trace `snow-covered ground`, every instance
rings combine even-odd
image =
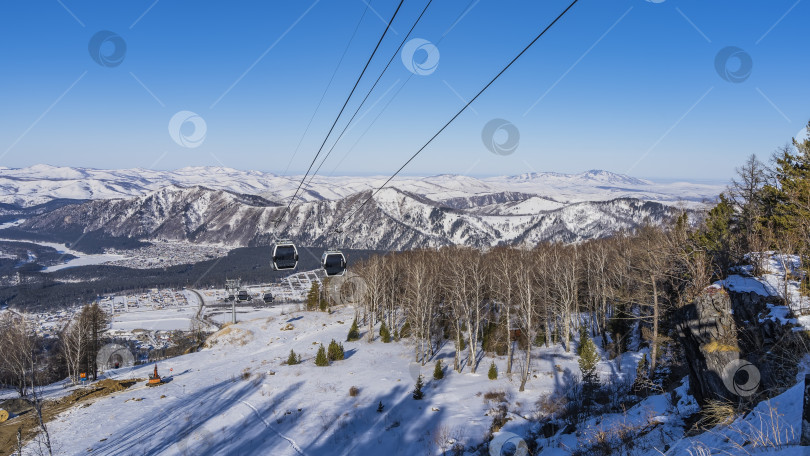
[[[552,391],[565,381],[566,371],[577,372],[576,358],[557,349],[537,350],[533,375],[524,392],[517,392],[519,378],[502,375],[494,382],[486,377],[489,358],[482,359],[477,374],[454,372],[447,366],[445,380],[432,381],[433,364],[422,367],[412,361],[413,349],[404,343],[343,342],[347,358],[328,367],[316,367],[313,362],[319,343],[327,344],[332,339],[344,341],[355,311],[346,308],[331,315],[314,311],[258,318],[225,328],[209,349],[161,362],[158,370],[173,377],[168,384],[155,388],[135,388],[64,413],[50,424],[51,437],[60,454],[216,454],[295,455],[372,454],[403,455],[424,454],[427,449],[438,455],[437,436],[449,436],[469,444],[481,443],[490,425],[489,404],[482,395],[490,391],[505,391],[519,415],[531,416],[537,398]],[[426,377],[425,398],[419,402],[410,396],[419,371]],[[302,365],[282,365],[292,348],[303,357]],[[446,344],[438,356],[452,366],[452,344]],[[126,377],[145,377],[152,365],[125,372]],[[348,394],[352,385],[361,390],[355,398]],[[504,373],[504,360],[496,359],[497,366]],[[377,412],[378,403],[383,402],[384,412]],[[607,362],[602,371],[612,370]],[[289,323],[295,328],[284,331]]]
[[[160,362],[157,367],[170,382],[155,388],[137,386],[59,415],[49,426],[57,454],[266,455],[393,455],[440,454],[457,441],[468,448],[484,443],[497,405],[486,393],[503,392],[508,402],[508,420],[493,442],[536,431],[537,400],[564,390],[579,373],[576,356],[557,347],[533,349],[532,373],[524,391],[519,393],[519,375],[505,376],[505,357],[483,358],[475,375],[466,366],[460,374],[452,370],[454,350],[452,340],[444,344],[436,357],[445,363],[445,379],[432,380],[433,363],[422,366],[413,362],[413,347],[406,342],[384,344],[380,340],[344,342],[355,311],[347,307],[332,313],[292,311],[294,306],[246,310],[238,315],[239,323],[227,326],[210,339],[208,349]],[[674,393],[651,395],[622,413],[609,413],[587,419],[574,433],[558,432],[549,438],[537,439],[543,455],[566,455],[598,441],[602,435],[631,435],[625,454],[642,455],[774,454],[799,455],[807,448],[798,447],[805,372],[810,374],[810,355],[800,367],[796,385],[733,422],[695,436],[686,437],[684,419],[696,411],[696,402],[688,393],[688,381],[685,377]],[[774,294],[785,288],[781,257],[769,255],[763,277],[733,276],[718,284],[732,290]],[[600,362],[598,369],[602,382],[632,382],[641,352],[625,353],[620,359]],[[347,358],[324,368],[313,365],[319,343],[326,346],[332,338],[343,343]],[[114,378],[144,378],[154,366],[148,365],[105,373]],[[425,399],[418,401],[411,397],[415,379],[421,373],[425,380]],[[291,349],[302,355],[302,365],[284,365]],[[494,359],[500,374],[495,381],[487,379],[487,368]],[[64,394],[60,384],[45,388],[48,398]],[[803,305],[803,297],[793,294],[790,306]],[[229,321],[230,313],[218,311],[216,321]],[[798,293],[798,282],[788,281],[788,291]],[[119,322],[136,321],[136,311]],[[771,315],[779,316],[779,306],[773,306]],[[348,394],[352,387],[359,388],[357,396]]]

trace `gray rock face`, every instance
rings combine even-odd
[[[678,311],[678,337],[684,348],[688,367],[692,393],[701,405],[710,400],[733,400],[733,394],[726,386],[723,378],[725,367],[739,358],[740,350],[737,340],[737,332],[731,309],[731,301],[727,292],[723,289],[709,288],[693,302]]]
[[[790,328],[765,317],[768,312],[767,304],[782,304],[781,299],[774,296],[763,296],[753,292],[743,293],[717,288],[708,288],[694,302],[676,312],[677,336],[684,348],[689,371],[691,392],[702,406],[709,400],[736,401],[762,392],[778,386],[779,379],[791,374],[785,372],[785,366],[776,352],[783,348],[782,344],[790,334]]]

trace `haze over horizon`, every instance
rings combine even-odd
[[[1,55],[15,70],[1,75],[0,166],[23,168],[37,163],[102,169],[147,168],[170,170],[190,166],[218,166],[293,175],[304,173],[398,3],[385,0],[345,2],[248,3],[223,9],[189,2],[149,2],[110,5],[102,2],[7,3],[0,7]],[[788,0],[757,2],[637,1],[579,3],[402,172],[406,176],[453,174],[483,177],[550,171],[575,174],[593,168],[655,180],[727,181],[746,156],[755,153],[763,159],[799,133],[810,117],[806,107],[810,89],[804,81],[810,62],[798,58],[809,43],[801,20],[810,13],[810,4]],[[556,0],[542,3],[435,2],[429,8],[372,93],[318,175],[383,175],[392,173],[568,4]],[[353,97],[361,99],[404,38],[426,2],[404,4]],[[500,154],[488,151],[482,138],[494,119],[505,119],[520,134],[515,148]],[[513,139],[502,127],[489,136],[499,145]],[[358,104],[353,100],[336,128],[335,137]]]

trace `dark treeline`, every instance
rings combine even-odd
[[[271,252],[270,247],[247,247],[231,250],[226,257],[191,264],[155,269],[133,269],[124,267],[99,265],[68,268],[48,273],[40,272],[37,268],[19,269],[21,284],[0,289],[0,302],[21,309],[38,310],[51,309],[91,302],[98,296],[124,292],[138,293],[151,288],[166,288],[224,286],[225,278],[241,278],[244,283],[268,283],[288,275],[287,271],[273,271],[270,262]],[[299,270],[310,270],[319,268],[322,249],[299,247],[300,253]],[[350,261],[358,261],[369,256],[374,250],[343,250]]]

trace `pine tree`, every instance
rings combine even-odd
[[[415,387],[412,394],[413,399],[417,400],[421,400],[423,398],[424,394],[422,390],[422,389],[424,385],[423,384],[422,375],[420,374],[415,385]]]
[[[384,406],[380,400],[377,408],[377,410],[376,408],[377,413],[382,413],[384,409]]]
[[[497,368],[493,360],[490,366],[488,372],[488,379],[493,380],[497,379],[498,373],[498,372]]]
[[[444,375],[444,373],[442,365],[441,360],[437,360],[436,362],[434,371],[433,376],[434,380],[439,380],[443,379]]]
[[[587,329],[585,325],[581,325],[579,328],[579,334],[580,342],[577,348],[577,354],[582,357],[582,352],[585,339],[589,339],[589,337]]]
[[[649,380],[648,366],[646,354],[644,353],[637,366],[636,375],[632,389],[633,393],[636,394],[641,395],[646,393]]]
[[[357,318],[355,318],[352,324],[347,337],[347,341],[356,341],[360,339],[359,329],[358,327]]]
[[[391,334],[384,321],[381,324],[379,332],[380,337],[383,343],[390,343],[391,341]]]
[[[399,338],[401,339],[405,339],[411,336],[411,327],[409,322],[407,322],[400,328],[399,333]]]
[[[326,351],[323,345],[321,344],[318,351],[316,356],[315,361],[316,366],[324,367],[329,365],[329,361],[327,357]]]
[[[300,363],[300,355],[296,356],[295,352],[291,349],[290,353],[287,360],[287,364],[290,365],[295,365]]]
[[[324,312],[328,311],[328,303],[327,299],[323,296],[323,293],[319,293],[318,296],[318,301],[319,309]]]
[[[344,350],[342,344],[338,344],[333,338],[328,347],[327,353],[329,361],[343,360],[345,355]]]
[[[311,288],[307,294],[307,310],[314,310],[319,307],[320,295],[320,290],[318,282],[312,282]]]
[[[599,382],[596,372],[596,367],[600,357],[596,346],[590,337],[586,333],[584,340],[580,341],[579,367],[582,373],[583,380],[591,390],[597,386]]]

